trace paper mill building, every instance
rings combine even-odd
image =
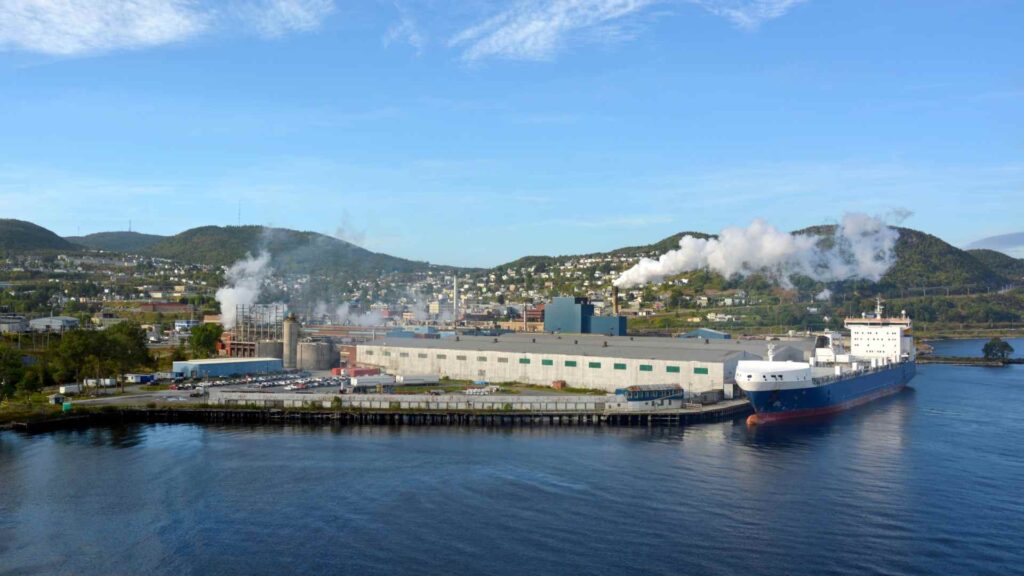
[[[712,341],[669,338],[586,335],[507,334],[499,337],[461,336],[457,338],[433,339],[392,338],[357,345],[357,363],[382,367],[387,372],[403,374],[433,374],[459,380],[485,380],[492,383],[515,382],[550,386],[555,380],[563,380],[571,387],[611,391],[635,384],[677,384],[694,393],[718,389],[730,396],[728,384],[733,383],[737,363],[741,360],[763,359],[766,354],[765,341],[725,340]],[[809,340],[776,342],[775,359],[801,361],[808,357],[813,345]]]

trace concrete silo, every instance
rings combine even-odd
[[[300,325],[292,312],[283,320],[283,363],[285,370],[293,370],[297,368],[297,354]]]
[[[262,340],[256,343],[256,357],[263,358],[272,358],[283,359],[284,350],[282,341],[272,340]]]
[[[312,341],[314,342],[302,342],[298,344],[297,363],[297,368],[301,370],[314,371],[320,371],[329,370],[333,362],[335,353],[333,345],[328,342]]]

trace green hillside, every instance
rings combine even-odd
[[[1005,285],[1008,281],[1005,276],[991,269],[984,263],[971,254],[947,243],[935,236],[908,228],[897,228],[900,234],[895,246],[896,262],[883,277],[879,284],[883,289],[901,289],[921,287],[943,287],[972,286],[995,288]],[[836,231],[834,224],[805,228],[794,233],[830,236]]]
[[[652,244],[620,248],[607,253],[614,256],[658,256],[672,250],[679,248],[679,242],[685,236],[692,236],[699,239],[706,239],[715,238],[716,235],[699,232],[687,231],[672,235]]]
[[[13,219],[0,219],[0,251],[11,253],[22,253],[61,250],[65,251],[78,249],[78,247],[49,230],[30,222]]]
[[[344,241],[317,233],[256,226],[208,226],[193,229],[162,239],[148,248],[147,253],[154,256],[183,261],[226,266],[250,254],[256,254],[266,249],[272,256],[272,266],[280,272],[315,273],[356,277],[393,272],[410,272],[429,268],[429,263],[408,260],[373,252]]]
[[[714,235],[698,232],[680,232],[651,244],[624,247],[605,252],[598,252],[576,255],[546,256],[527,256],[508,263],[497,266],[496,269],[508,269],[538,267],[542,269],[551,266],[556,266],[572,259],[610,257],[632,257],[649,256],[656,257],[669,251],[678,248],[680,239],[688,235],[704,239],[716,237]]]
[[[1015,258],[999,251],[987,249],[968,249],[966,252],[995,272],[1007,277],[1018,282],[1024,279],[1024,259]]]
[[[165,238],[164,236],[122,231],[123,232],[102,232],[76,237],[67,237],[66,240],[79,245],[98,250],[127,253],[142,253]]]
[[[990,268],[970,254],[943,241],[935,236],[906,228],[899,228],[900,236],[895,248],[897,259],[896,263],[882,279],[882,284],[900,288],[906,288],[924,286],[961,286],[972,285],[996,288],[1007,284],[1007,279]]]

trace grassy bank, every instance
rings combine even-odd
[[[20,396],[0,402],[0,427],[18,421],[33,421],[51,418],[60,414],[62,406],[49,404],[45,394],[41,393],[36,393],[26,396]]]

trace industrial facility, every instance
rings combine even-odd
[[[624,336],[627,332],[627,322],[626,318],[617,314],[617,305],[613,305],[615,314],[611,316],[596,316],[594,306],[585,297],[557,297],[543,309],[544,331],[551,333],[601,334],[611,336]],[[617,293],[613,299],[617,302]]]
[[[216,358],[212,359],[177,361],[172,363],[172,372],[181,374],[184,378],[195,378],[226,377],[239,375],[282,372],[283,368],[282,360],[277,358]]]
[[[495,382],[516,382],[549,386],[561,380],[568,386],[611,392],[632,385],[675,384],[692,393],[723,389],[726,397],[731,397],[737,361],[763,359],[767,354],[765,342],[745,340],[702,340],[670,338],[553,334],[508,334],[498,337],[460,336],[455,338],[435,339],[389,338],[357,345],[358,364],[378,366],[391,373],[433,374],[454,379]],[[807,339],[775,343],[775,360],[803,361],[809,356],[813,343]]]
[[[241,306],[236,307],[235,326],[222,336],[224,353],[231,359],[278,359],[281,365],[280,370],[326,371],[338,365],[340,358],[332,336],[324,336],[301,338],[301,325],[293,313],[285,315],[283,306],[267,305]]]
[[[80,323],[77,318],[66,316],[50,316],[52,317],[37,318],[33,319],[28,322],[29,329],[36,332],[63,332],[79,328]]]

